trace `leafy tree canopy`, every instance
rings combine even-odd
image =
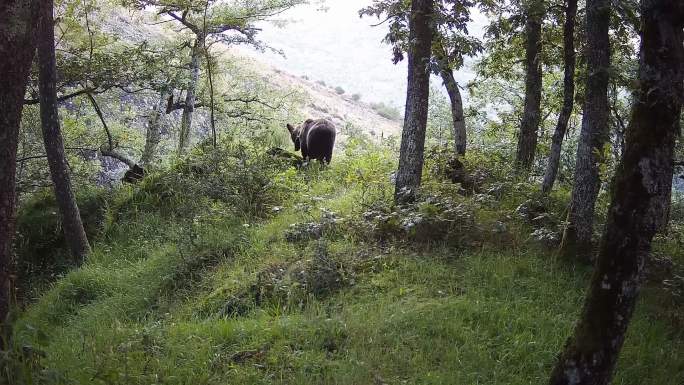
[[[441,0],[435,2],[433,18],[433,26],[435,33],[432,49],[431,68],[437,74],[441,65],[453,69],[458,69],[462,67],[466,56],[473,56],[482,51],[483,47],[479,39],[470,36],[467,27],[468,22],[471,21],[470,10],[476,4],[473,0]],[[389,22],[389,31],[383,40],[393,47],[393,60],[395,64],[403,60],[409,44],[409,27],[408,29],[411,2],[407,0],[375,0],[372,5],[359,10],[359,16],[374,16],[380,19],[385,18],[381,23]]]

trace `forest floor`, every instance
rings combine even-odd
[[[81,191],[81,201],[96,201],[97,220],[92,220],[93,253],[82,266],[58,273],[44,289],[29,291],[26,308],[17,311],[9,355],[3,358],[4,380],[13,384],[497,384],[543,384],[580,311],[591,268],[555,261],[556,229],[568,191],[559,191],[541,200],[534,188],[514,180],[506,170],[487,169],[486,156],[470,153],[465,166],[478,182],[474,194],[458,194],[458,187],[429,171],[425,181],[425,197],[414,205],[402,209],[391,207],[392,187],[389,176],[395,165],[393,152],[366,141],[353,141],[329,167],[290,168],[254,149],[228,146],[218,154],[208,151],[149,176],[139,185],[125,186],[113,192]],[[680,289],[671,272],[650,282],[644,290],[620,358],[614,384],[684,384],[684,314]],[[40,231],[24,231],[23,240],[55,250],[55,261],[67,254],[46,237],[59,231],[51,228],[45,195],[23,205],[19,224],[46,223]],[[682,235],[677,227],[667,239],[658,239],[655,252],[682,262],[682,249],[672,240]],[[440,161],[431,159],[425,169],[435,170]]]

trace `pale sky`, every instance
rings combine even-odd
[[[270,52],[262,53],[245,48],[240,51],[256,56],[261,60],[278,68],[298,76],[305,75],[312,80],[323,80],[329,85],[342,87],[349,93],[361,93],[364,101],[388,102],[398,107],[403,107],[406,87],[406,61],[393,65],[391,59],[391,48],[381,42],[387,30],[387,25],[371,27],[379,21],[372,17],[359,18],[357,11],[372,2],[368,0],[326,0],[327,11],[321,11],[316,5],[300,6],[285,13],[279,17],[291,21],[283,27],[278,27],[271,23],[262,23],[259,27],[263,29],[257,37],[270,45],[285,52],[286,58]],[[476,36],[481,36],[486,19],[475,9],[473,16],[475,20],[469,29]],[[464,84],[475,76],[466,66],[456,74],[457,80]],[[440,85],[440,81],[435,78],[435,84]]]

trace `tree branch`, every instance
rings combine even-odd
[[[114,149],[108,149],[103,146],[100,150],[101,155],[113,158],[118,160],[127,165],[129,169],[133,169],[138,164],[126,156],[118,152]]]
[[[92,94],[88,93],[87,95],[91,103],[101,122],[106,133],[108,142],[109,150],[113,150],[114,146],[112,136],[101,110],[99,106],[94,98]]]
[[[119,160],[125,164],[131,169],[138,165],[137,163],[129,158],[127,156],[116,151],[111,133],[107,124],[105,120],[102,112],[98,104],[94,98],[91,94],[87,94],[102,124],[107,136],[107,147],[103,144],[100,148],[100,152],[102,156],[107,156]]]
[[[57,98],[57,102],[62,102],[72,98],[78,96],[85,94],[98,94],[105,91],[96,91],[96,89],[90,88],[85,88],[80,90],[67,94]],[[34,105],[39,103],[39,99],[24,99],[24,105]]]
[[[169,98],[166,109],[166,114],[170,114],[172,112],[180,109],[184,109],[186,105],[185,102],[180,100],[175,102],[173,100],[173,96],[172,94]],[[205,104],[201,102],[197,102],[194,104],[194,108],[206,107],[206,104]]]
[[[185,19],[185,12],[182,17],[177,15],[172,11],[166,11],[165,13],[181,23],[183,25],[189,29],[194,33],[196,34],[200,34],[201,30],[196,26]]]

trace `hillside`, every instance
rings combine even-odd
[[[380,1],[368,14],[388,17],[395,56],[412,49],[409,70],[406,120],[390,105],[369,102],[325,80],[284,72],[218,41],[259,46],[257,24],[304,2],[287,0],[147,3],[71,2],[56,5],[54,29],[47,12],[38,21],[42,31],[58,31],[55,45],[43,36],[24,101],[15,95],[20,109],[12,148],[0,141],[0,159],[10,159],[0,176],[0,225],[0,288],[9,309],[0,324],[0,384],[14,385],[268,385],[517,385],[548,384],[551,372],[568,361],[575,370],[561,371],[572,385],[594,381],[587,365],[561,355],[578,334],[593,365],[615,358],[602,385],[684,385],[684,200],[669,183],[681,149],[674,148],[677,121],[658,122],[642,111],[659,104],[637,103],[626,127],[621,120],[629,108],[627,87],[644,87],[660,104],[664,99],[659,89],[630,74],[640,64],[618,47],[614,69],[629,86],[611,83],[611,129],[601,146],[582,153],[584,115],[575,99],[597,97],[583,58],[569,69],[588,85],[562,99],[559,63],[539,65],[539,111],[527,115],[524,70],[517,14],[477,41],[466,30],[470,6],[434,7],[432,2]],[[311,118],[328,118],[337,129],[333,161],[300,158],[292,148],[306,138],[287,126]],[[448,98],[430,88],[429,70],[444,76],[477,53],[485,59],[473,67],[480,81],[461,88],[452,80]],[[544,51],[527,58],[558,59],[563,33],[556,25],[564,10],[533,25],[543,27]],[[593,200],[589,227],[571,227],[578,196]],[[544,192],[540,182],[556,148],[556,183]],[[562,253],[570,232],[586,229],[587,243]],[[510,12],[499,2],[488,2],[477,9],[481,17]],[[570,103],[565,132],[555,136],[556,114]],[[331,133],[326,126],[315,145],[329,151]],[[580,178],[583,162],[594,168],[589,182]],[[402,42],[421,30],[431,39]],[[460,90],[470,95],[468,112],[460,102]],[[443,47],[470,45],[470,54]],[[614,20],[630,38],[625,20]],[[534,114],[542,122],[520,123]],[[588,302],[605,306],[592,313]],[[6,46],[0,27],[0,52]],[[664,107],[661,115],[676,116]]]
[[[314,118],[327,118],[337,125],[342,143],[346,142],[354,128],[366,134],[378,143],[381,139],[390,137],[401,138],[401,118],[392,119],[382,116],[371,105],[360,100],[356,101],[350,94],[341,94],[335,91],[335,87],[331,85],[326,85],[324,81],[310,79],[294,75],[260,62],[250,56],[251,68],[276,87],[284,89],[301,89],[305,91],[308,101],[302,107],[302,114]],[[230,55],[246,61],[246,56],[240,56],[239,51],[233,51]]]
[[[330,167],[296,170],[269,157],[229,147],[199,155],[146,178],[140,185],[109,192],[95,190],[81,196],[85,216],[101,218],[89,223],[95,250],[84,265],[67,273],[17,316],[7,380],[11,383],[194,384],[402,384],[543,384],[554,358],[574,324],[588,279],[589,268],[572,268],[553,259],[554,231],[562,211],[563,195],[540,201],[536,192],[474,153],[467,158],[468,172],[480,176],[477,195],[461,196],[456,185],[430,172],[424,200],[398,211],[391,208],[391,174],[395,154],[369,143],[337,158]],[[618,368],[615,384],[677,384],[684,381],[683,318],[679,296],[656,278],[643,295]],[[40,197],[23,208],[22,217],[54,224]],[[24,234],[32,244],[45,243],[57,252],[53,258],[66,258],[59,240],[45,239],[46,231]],[[681,249],[661,239],[657,250],[681,261]]]
[[[335,86],[325,84],[325,79],[311,79],[294,75],[268,65],[251,55],[247,55],[241,51],[220,43],[215,47],[218,63],[225,62],[231,63],[231,69],[244,72],[244,76],[253,74],[268,85],[287,94],[303,92],[303,98],[297,107],[302,116],[318,119],[327,118],[337,125],[340,142],[345,143],[351,132],[361,132],[377,142],[384,138],[401,136],[401,118],[391,119],[382,116],[371,105],[361,100],[354,100],[351,94],[335,92]],[[122,12],[114,12],[112,16],[103,19],[103,28],[124,40],[134,43],[169,40],[174,32],[155,22],[154,15],[145,13],[135,16]],[[207,111],[202,111],[205,130],[208,123],[206,119]],[[230,91],[225,89],[220,89],[218,93]],[[291,121],[292,124],[302,123]]]

